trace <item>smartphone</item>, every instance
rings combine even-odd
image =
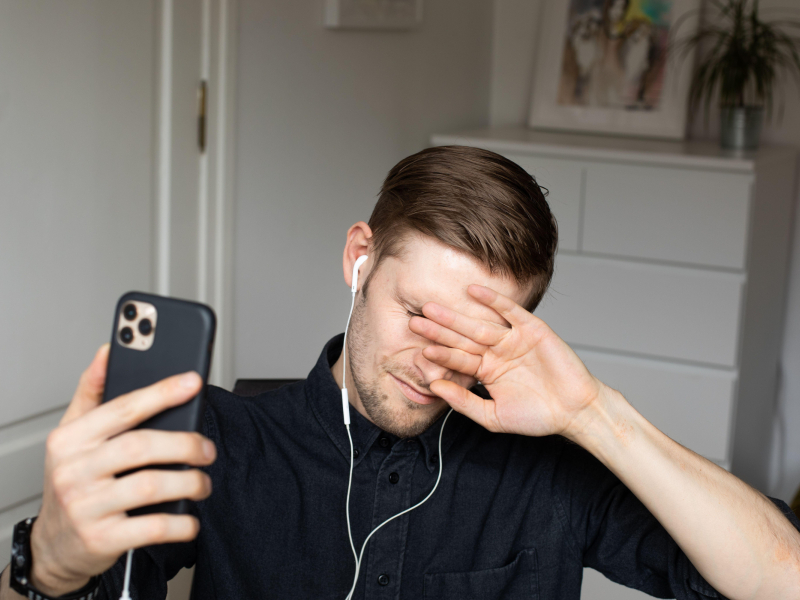
[[[197,395],[184,404],[169,409],[139,424],[136,429],[156,429],[170,431],[197,431],[201,430],[205,399],[205,387],[210,369],[217,318],[211,308],[199,303],[138,292],[129,292],[120,297],[115,310],[103,403],[119,396],[155,383],[167,377],[194,370],[202,377],[204,384]],[[127,513],[132,516],[160,512],[184,514],[189,510],[189,500],[182,499],[134,509]],[[147,467],[175,470],[188,469],[188,465],[172,464]],[[117,476],[127,475],[130,471]]]

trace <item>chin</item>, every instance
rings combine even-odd
[[[373,395],[361,396],[363,405],[372,422],[385,431],[402,438],[408,438],[418,436],[429,428],[447,409],[447,404],[440,400],[428,405],[417,404],[395,391],[388,393],[383,389],[378,398]]]

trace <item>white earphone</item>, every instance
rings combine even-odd
[[[368,260],[368,255],[363,255],[358,258],[354,264],[352,276],[351,292],[356,294],[357,290],[357,285],[359,273],[359,269],[362,264]]]
[[[351,305],[344,336],[343,347],[342,402],[344,423],[346,427],[350,446],[350,467],[348,483],[346,506],[346,516],[349,541],[355,559],[356,569],[352,586],[345,600],[351,600],[353,596],[357,583],[364,551],[369,540],[379,529],[394,519],[403,515],[420,506],[430,498],[438,487],[441,478],[443,466],[442,439],[445,424],[453,411],[451,407],[444,420],[440,432],[438,445],[439,471],[435,484],[432,489],[425,498],[416,504],[387,519],[371,531],[363,543],[360,553],[356,553],[352,535],[349,511],[349,504],[354,463],[354,451],[352,437],[350,431],[350,411],[349,398],[345,382],[346,372],[347,346],[347,336],[354,306],[357,290],[358,272],[361,265],[369,258],[365,254],[356,259],[353,269],[351,288],[352,298]]]
[[[352,300],[345,333],[343,345],[343,363],[342,386],[342,403],[344,423],[349,428],[350,421],[349,402],[348,392],[346,386],[346,362],[347,358],[346,345],[347,335],[354,306],[355,298],[357,291],[357,287],[359,271],[360,266],[369,259],[367,255],[361,255],[355,262],[353,268],[351,283]]]

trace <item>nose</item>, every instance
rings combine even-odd
[[[415,355],[414,363],[417,369],[422,373],[424,385],[427,387],[434,381],[441,379],[451,379],[453,371],[430,361],[424,357],[420,348]]]

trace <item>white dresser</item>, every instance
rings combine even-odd
[[[648,419],[675,440],[728,469],[752,485],[765,491],[784,317],[797,153],[792,147],[769,147],[741,157],[725,156],[714,142],[669,142],[541,132],[520,128],[495,128],[432,136],[433,145],[457,144],[482,147],[502,154],[529,171],[549,192],[548,199],[559,225],[559,249],[551,290],[535,312],[577,351],[593,374],[620,391]],[[582,600],[623,600],[647,597],[611,583],[594,571],[586,570]]]

